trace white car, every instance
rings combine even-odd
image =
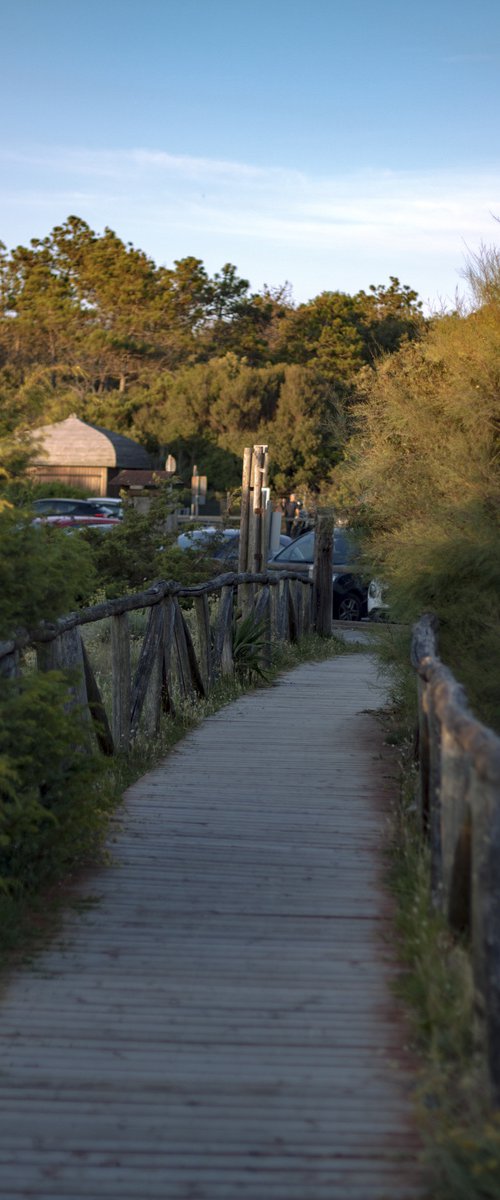
[[[369,585],[367,595],[367,614],[370,619],[376,621],[384,618],[388,610],[388,606],[384,599],[386,587],[377,580],[372,580]]]

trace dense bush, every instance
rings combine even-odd
[[[97,783],[98,763],[85,746],[78,745],[76,714],[66,709],[68,696],[67,682],[61,673],[27,675],[22,681],[3,681],[0,703],[0,886],[10,891],[32,891],[38,886],[60,876],[84,858],[95,846],[107,817],[103,794]]]
[[[30,628],[43,619],[51,619],[74,608],[79,599],[87,597],[93,585],[94,569],[90,549],[79,537],[69,537],[62,531],[46,525],[33,525],[30,517],[24,516],[12,508],[3,508],[0,512],[0,637],[7,637],[19,628]]]
[[[351,460],[354,493],[363,498],[362,519],[366,535],[366,551],[371,570],[386,582],[393,616],[409,623],[427,609],[439,616],[441,655],[465,686],[474,709],[487,721],[500,727],[500,681],[497,668],[500,650],[500,260],[488,255],[473,270],[478,307],[472,312],[439,319],[421,342],[410,344],[382,363],[368,384],[359,435]]]

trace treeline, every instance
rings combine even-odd
[[[82,418],[128,434],[142,442],[161,462],[167,451],[175,454],[180,472],[188,476],[195,460],[217,489],[238,485],[242,449],[249,440],[265,440],[272,444],[276,486],[298,485],[316,490],[330,480],[332,469],[342,456],[361,377],[382,356],[419,337],[426,327],[417,293],[391,276],[388,286],[373,286],[352,296],[339,291],[325,292],[305,304],[294,305],[288,286],[254,293],[230,263],[210,278],[201,260],[189,256],[170,267],[159,267],[145,253],[124,242],[109,228],[99,236],[79,217],[71,217],[45,238],[0,254],[0,434],[5,440],[18,430],[60,419],[74,411]]]

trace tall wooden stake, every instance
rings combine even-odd
[[[239,572],[243,573],[248,570],[249,538],[250,516],[250,491],[252,476],[252,458],[253,454],[252,449],[247,447],[244,451],[242,482],[241,514],[240,521],[240,538],[238,568]]]
[[[316,632],[321,636],[331,636],[332,624],[333,590],[332,574],[334,522],[332,517],[318,517],[315,534],[315,553],[313,573],[314,613],[314,624]]]
[[[263,500],[262,495],[263,481],[266,465],[267,446],[254,446],[253,513],[253,562],[250,569],[258,573],[262,571],[263,567],[262,538],[263,514]]]

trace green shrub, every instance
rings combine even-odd
[[[351,466],[355,495],[362,496],[366,554],[370,571],[386,582],[392,615],[408,623],[430,609],[441,619],[440,649],[443,658],[466,687],[471,702],[480,717],[500,729],[500,682],[495,667],[500,651],[500,463],[498,448],[500,407],[500,262],[495,266],[499,288],[495,296],[491,291],[476,312],[439,319],[422,341],[407,346],[383,362],[367,383],[358,439],[353,449]]]
[[[69,536],[59,529],[46,525],[33,525],[30,518],[10,508],[0,509],[0,638],[6,638],[18,628],[31,628],[43,619],[51,619],[72,609],[82,599],[86,598],[93,586],[94,571],[90,549],[77,535]]]
[[[99,763],[87,748],[78,744],[77,713],[67,710],[67,681],[61,672],[27,675],[20,681],[3,681],[0,705],[0,883],[4,889],[31,892],[41,885],[61,875],[86,857],[95,846],[102,831],[106,816],[106,805],[98,785]]]

